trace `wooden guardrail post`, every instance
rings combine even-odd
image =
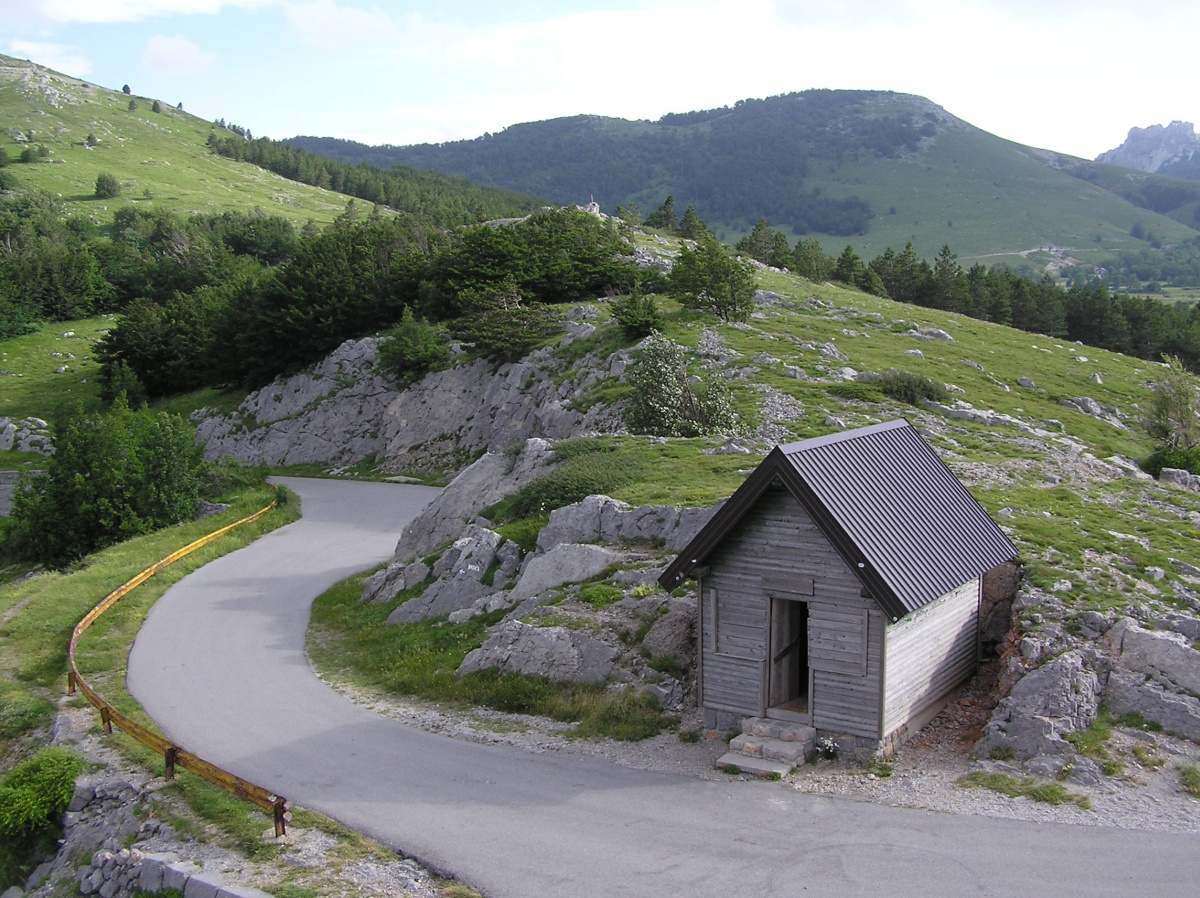
[[[77,692],[76,675],[74,670],[68,671],[68,695],[73,695]]]
[[[100,712],[104,735],[112,735],[113,729],[112,731],[111,710],[107,705],[100,706]]]
[[[286,835],[286,822],[290,821],[291,817],[290,810],[291,804],[282,797],[276,797],[273,806],[274,815],[275,833],[276,837],[278,838]]]
[[[169,780],[174,779],[175,773],[175,766],[177,758],[178,748],[174,746],[169,746],[164,753],[164,762],[165,778]]]

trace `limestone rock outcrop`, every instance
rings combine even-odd
[[[503,623],[492,630],[484,644],[466,655],[458,671],[460,675],[490,669],[505,673],[517,673],[563,682],[595,683],[604,681],[613,670],[619,651],[600,640],[559,626],[537,627],[513,620]]]
[[[303,463],[352,464],[372,456],[383,467],[394,470],[457,471],[468,458],[488,450],[498,450],[535,436],[558,440],[589,432],[610,432],[621,427],[619,410],[597,404],[584,413],[567,408],[567,403],[581,391],[605,378],[621,376],[629,357],[625,350],[603,358],[586,358],[571,365],[548,350],[538,350],[523,359],[494,369],[491,363],[479,359],[429,376],[401,391],[376,371],[379,339],[350,340],[307,372],[279,379],[248,396],[234,413],[225,416],[206,409],[192,415],[207,458],[231,457],[250,464],[289,465]],[[563,343],[585,334],[591,326],[568,320]]]

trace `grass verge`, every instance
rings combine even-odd
[[[957,785],[961,788],[986,788],[1012,798],[1024,797],[1039,802],[1054,805],[1074,804],[1084,810],[1090,810],[1091,804],[1089,798],[1072,793],[1059,783],[1045,783],[1032,778],[1018,778],[1005,774],[977,771],[958,778]]]
[[[532,714],[577,724],[572,734],[587,738],[609,738],[632,741],[650,737],[673,723],[651,696],[631,692],[609,693],[602,684],[563,684],[512,673],[481,672],[459,677],[456,671],[466,654],[483,642],[487,627],[502,618],[502,611],[453,625],[442,619],[388,626],[385,619],[400,603],[420,593],[424,584],[399,595],[393,601],[379,604],[361,603],[360,598],[366,573],[336,584],[314,602],[308,638],[308,655],[323,677],[383,691],[461,706],[480,705],[507,712]]]
[[[274,496],[274,489],[261,485],[238,494],[230,508],[218,516],[182,524],[119,544],[89,557],[69,571],[42,574],[0,588],[0,755],[7,765],[30,753],[44,739],[66,681],[68,637],[77,622],[109,592],[175,549],[264,507]],[[170,566],[117,603],[81,638],[76,659],[84,676],[114,707],[145,725],[154,726],[125,690],[124,679],[128,650],[150,606],[170,585],[214,558],[247,545],[255,538],[298,517],[299,506],[291,501]],[[186,798],[200,818],[218,825],[226,842],[247,851],[250,857],[261,855],[259,834],[272,822],[251,806],[185,773],[171,787]],[[160,776],[163,759],[119,732],[112,743]]]

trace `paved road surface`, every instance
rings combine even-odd
[[[186,577],[157,602],[138,637],[129,661],[129,688],[170,737],[185,747],[301,804],[318,809],[496,898],[613,898],[617,896],[861,896],[1189,896],[1200,894],[1200,841],[1195,836],[1142,833],[1093,827],[1034,824],[912,811],[796,793],[777,783],[711,782],[624,768],[606,763],[457,741],[379,717],[341,698],[313,675],[302,652],[309,604],[326,586],[388,557],[402,525],[433,497],[430,488],[329,481],[286,480],[303,499],[304,518]]]

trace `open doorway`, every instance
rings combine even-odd
[[[809,711],[808,616],[809,607],[806,602],[770,597],[770,643],[768,701],[768,715],[789,718],[807,718]]]

